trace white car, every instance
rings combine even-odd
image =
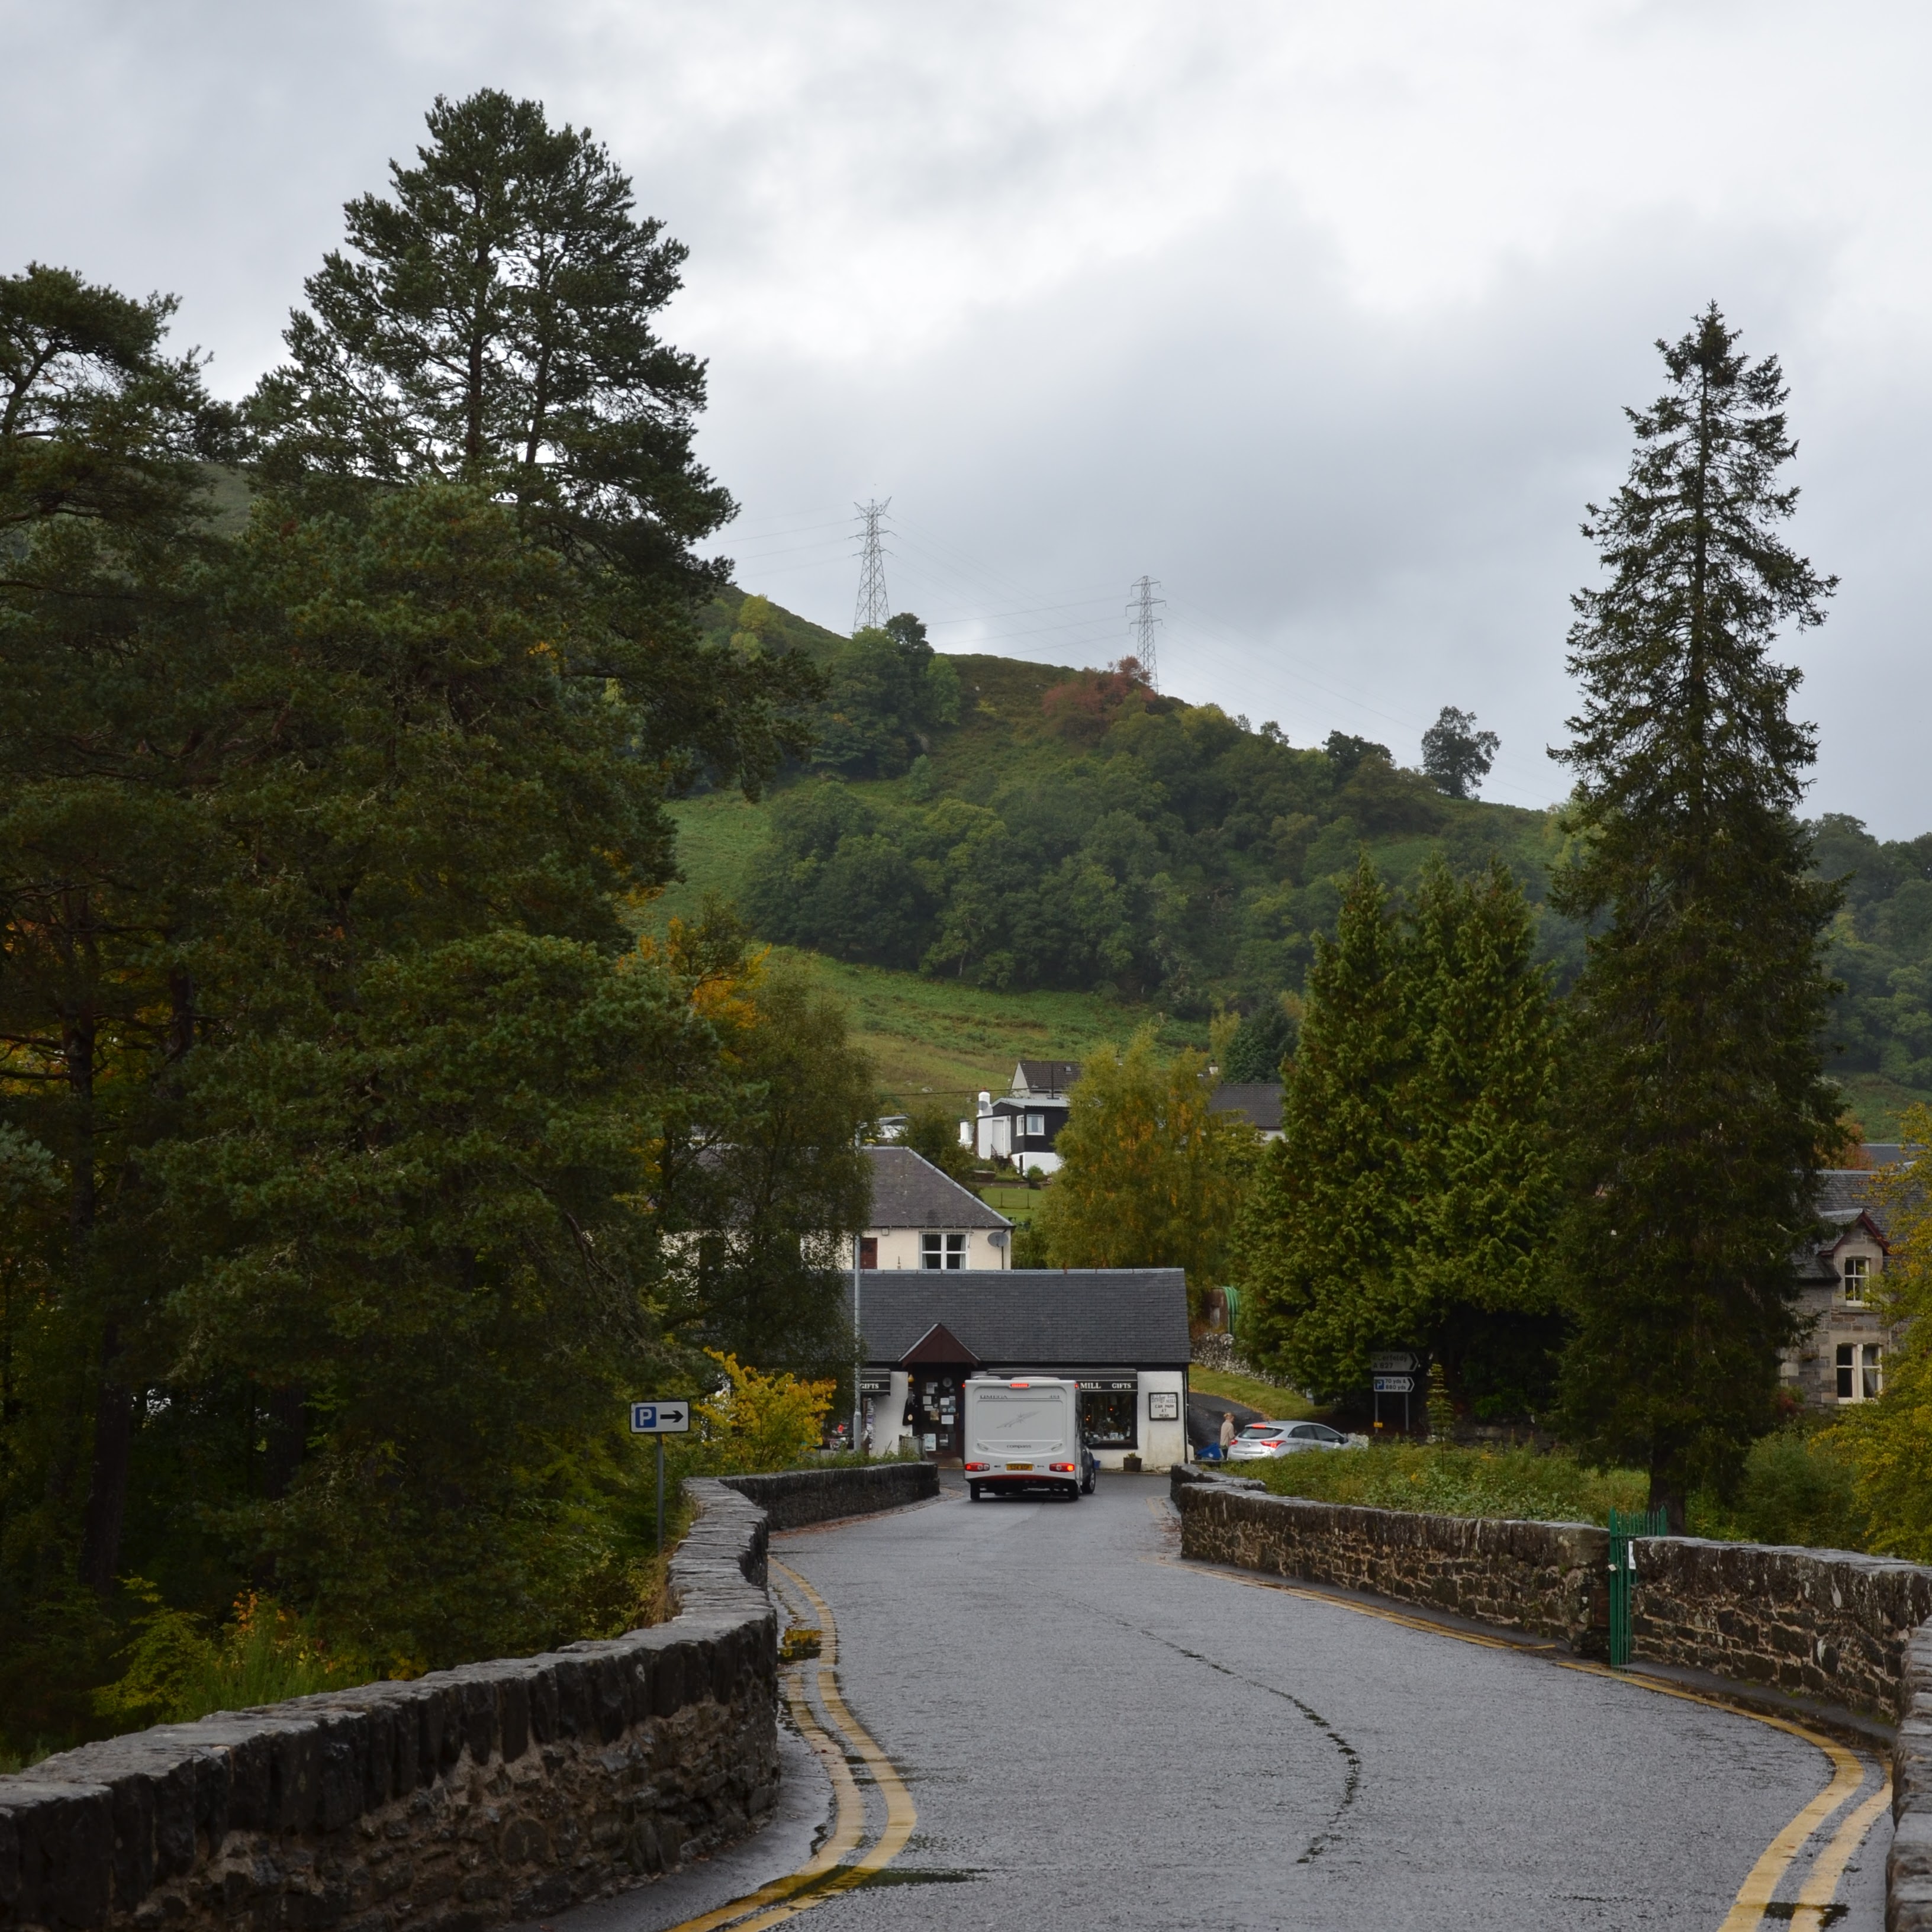
[[[1264,1422],[1248,1425],[1237,1437],[1228,1451],[1229,1460],[1262,1460],[1306,1451],[1340,1450],[1352,1446],[1349,1438],[1323,1424],[1310,1422],[1292,1423]]]

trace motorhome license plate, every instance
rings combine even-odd
[[[1010,1472],[1032,1472],[1036,1466],[1030,1462],[1009,1462],[1006,1466]]]

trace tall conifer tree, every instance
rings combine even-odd
[[[1270,1145],[1240,1229],[1241,1278],[1252,1294],[1244,1341],[1266,1362],[1324,1394],[1364,1388],[1371,1351],[1411,1340],[1409,1311],[1399,1303],[1394,1278],[1403,1237],[1408,1096],[1415,1071],[1415,1048],[1402,994],[1399,936],[1380,878],[1365,856],[1344,895],[1335,940],[1320,942],[1310,975],[1298,1052],[1284,1087],[1282,1138]]]
[[[1586,1454],[1648,1467],[1652,1498],[1679,1529],[1689,1490],[1730,1478],[1750,1439],[1772,1422],[1779,1352],[1794,1334],[1792,1249],[1813,1218],[1811,1171],[1834,1125],[1835,1097],[1822,1078],[1816,1042],[1828,998],[1820,944],[1836,893],[1808,877],[1810,840],[1795,813],[1815,740],[1787,710],[1800,674],[1769,656],[1779,628],[1816,626],[1832,588],[1778,534],[1797,497],[1778,476],[1795,452],[1783,408],[1788,392],[1775,358],[1750,361],[1714,304],[1677,344],[1660,344],[1671,387],[1649,410],[1629,412],[1638,445],[1627,482],[1583,527],[1599,548],[1610,580],[1576,596],[1568,662],[1585,692],[1562,760],[1573,768],[1578,859],[1556,884],[1558,906],[1598,926],[1574,1004],[1568,1098],[1577,1166],[1561,1245],[1577,1324],[1564,1369],[1567,1426]]]

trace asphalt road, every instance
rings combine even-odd
[[[821,1598],[836,1622],[838,1679],[846,1709],[896,1765],[917,1816],[902,1850],[868,1882],[810,1906],[812,1932],[878,1928],[1286,1928],[1312,1932],[1550,1932],[1557,1928],[1718,1929],[1766,1848],[1832,1779],[1832,1764],[1810,1743],[1748,1718],[1550,1662],[1182,1563],[1163,1480],[1104,1475],[1098,1495],[1078,1503],[968,1502],[958,1491],[911,1510],[775,1538],[773,1556]],[[568,1932],[659,1932],[800,1864],[827,1828],[829,1786],[815,1760],[794,1747],[782,1820],[733,1857],[566,1918]],[[1882,1922],[1883,1817],[1837,1886],[1836,1932],[1876,1932]],[[1793,1862],[1776,1892],[1786,1924],[1812,1857],[1880,1782],[1868,1762],[1860,1790]],[[885,1824],[884,1795],[850,1750],[874,1838]],[[774,1575],[801,1613],[812,1613],[798,1582]]]

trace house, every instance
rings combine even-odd
[[[1147,1470],[1163,1470],[1187,1457],[1185,1417],[1190,1344],[1184,1271],[1178,1269],[1007,1270],[998,1273],[888,1270],[862,1276],[859,1325],[865,1342],[860,1386],[874,1448],[885,1451],[909,1436],[928,1458],[956,1466],[964,1459],[959,1431],[964,1382],[975,1375],[1054,1374],[1078,1381],[1084,1426],[1103,1467],[1119,1468],[1131,1455]]]
[[[872,1168],[872,1200],[868,1224],[859,1240],[861,1269],[919,1270],[1006,1269],[1010,1266],[1012,1222],[911,1149],[896,1144],[867,1146],[862,1150]]]
[[[1798,1252],[1799,1310],[1805,1331],[1798,1344],[1785,1354],[1780,1368],[1784,1385],[1809,1408],[1828,1411],[1876,1398],[1882,1391],[1885,1357],[1893,1337],[1876,1306],[1875,1286],[1884,1269],[1889,1244],[1884,1208],[1873,1196],[1874,1168],[1822,1170],[1819,1175],[1819,1214],[1824,1232]],[[1867,1158],[1888,1154],[1896,1161],[1900,1149],[1867,1148]]]
[[[1212,1113],[1232,1113],[1243,1115],[1256,1128],[1264,1142],[1282,1138],[1282,1084],[1280,1082],[1223,1083],[1216,1088],[1209,1102]]]
[[[1079,1079],[1082,1070],[1080,1063],[1066,1060],[1021,1060],[1017,1063],[1010,1090],[1015,1100],[1064,1100]]]
[[[988,1090],[979,1094],[976,1120],[962,1124],[962,1144],[972,1146],[978,1159],[989,1162],[1000,1158],[1010,1159],[1022,1174],[1036,1167],[1048,1175],[1058,1170],[1062,1159],[1054,1150],[1058,1134],[1067,1120],[1071,1103],[1064,1097],[1039,1095],[994,1099]]]

